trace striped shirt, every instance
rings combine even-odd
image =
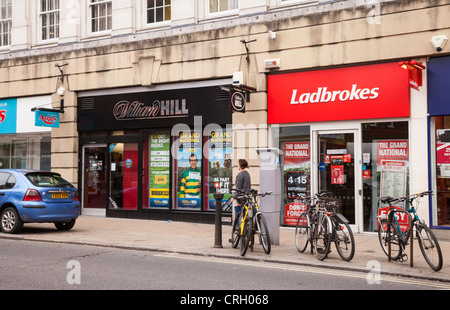
[[[200,176],[201,174],[199,169],[198,168],[192,169],[190,166],[190,168],[186,170],[183,174],[181,182],[180,191],[180,198],[185,198],[186,195],[192,196],[196,196],[200,199]]]

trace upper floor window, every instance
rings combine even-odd
[[[238,0],[208,0],[209,2],[209,12],[210,14],[215,13],[227,11],[229,10],[233,10],[238,8]]]
[[[12,15],[12,0],[0,0],[0,46],[7,46],[11,45],[11,37]]]
[[[147,22],[148,24],[171,20],[171,0],[147,0],[146,13],[147,11]]]
[[[112,30],[112,1],[102,0],[90,0],[89,7],[90,11],[91,27],[91,33]]]
[[[41,34],[41,39],[44,40],[54,39],[59,37],[59,28],[60,14],[59,16],[60,8],[60,0],[40,0],[40,12]]]

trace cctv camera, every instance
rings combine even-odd
[[[445,35],[441,35],[437,36],[433,36],[431,39],[431,43],[435,48],[438,52],[442,51],[448,39],[447,38]]]

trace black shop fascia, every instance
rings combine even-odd
[[[99,211],[109,217],[141,218],[212,223],[215,217],[209,199],[211,189],[209,176],[215,163],[208,162],[207,156],[203,156],[203,145],[212,134],[203,129],[217,123],[224,130],[232,123],[229,94],[217,86],[153,91],[124,92],[120,90],[106,92],[102,95],[81,94],[78,99],[78,125],[80,148],[79,186],[82,199],[82,212],[88,214],[93,210]],[[195,199],[184,193],[185,187],[181,182],[183,171],[189,169],[188,162],[181,157],[192,156],[194,152],[198,160],[196,170],[203,181]],[[192,141],[179,142],[188,135],[192,135]]]

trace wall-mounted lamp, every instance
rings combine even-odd
[[[57,90],[57,94],[60,96],[64,96],[65,90],[65,88],[61,86],[61,88],[60,86]]]
[[[408,74],[409,86],[414,89],[419,90],[419,87],[422,86],[422,70],[426,69],[426,66],[421,63],[414,60],[410,60],[412,61],[403,61],[399,62],[399,66],[407,70],[408,70]]]

